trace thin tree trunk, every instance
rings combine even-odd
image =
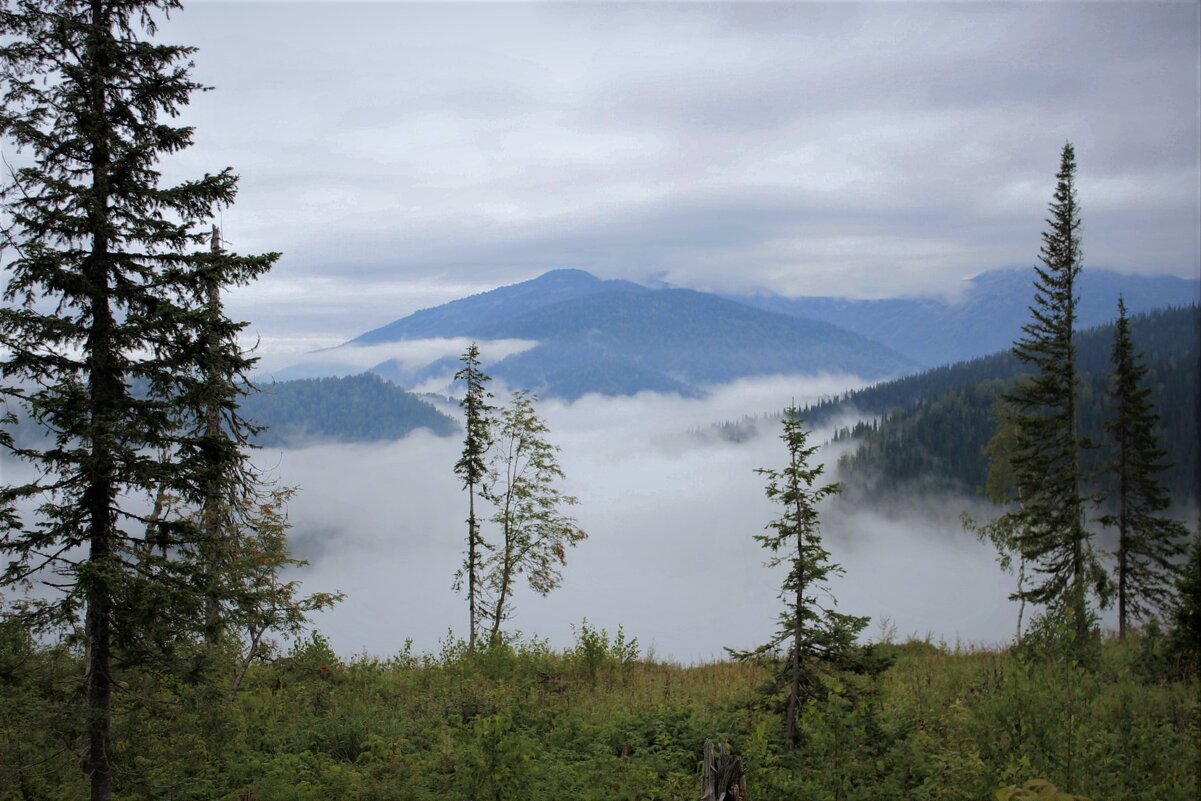
[[[511,534],[509,525],[506,521],[504,536],[504,550],[501,567],[502,571],[500,587],[493,615],[493,621],[490,636],[490,643],[495,644],[499,642],[500,634],[499,630],[510,590],[513,564]]]
[[[468,647],[469,653],[474,653],[476,641],[477,615],[476,583],[477,577],[477,542],[478,536],[476,532],[477,524],[475,509],[474,483],[468,483],[469,499],[469,534],[468,567],[469,634]]]
[[[805,585],[803,567],[804,552],[803,531],[797,533],[797,585],[795,605],[792,657],[792,671],[787,724],[787,736],[789,751],[799,745],[801,738],[801,667],[802,663],[801,654],[803,638],[803,611]],[[797,520],[801,522],[803,512],[798,501]]]
[[[1118,573],[1118,595],[1119,639],[1125,639],[1127,630],[1128,557],[1129,544],[1128,539],[1127,498],[1128,487],[1127,466],[1127,450],[1126,431],[1127,423],[1124,413],[1119,420],[1119,507],[1118,518],[1119,524]]]
[[[1071,271],[1077,260],[1077,254],[1073,244],[1073,225],[1078,217],[1071,191],[1066,199],[1067,213],[1066,293],[1068,298],[1065,308],[1064,326],[1067,332],[1068,340],[1067,368],[1069,381],[1066,412],[1070,419],[1071,441],[1071,466],[1074,484],[1073,495],[1078,506],[1075,510],[1072,555],[1073,582],[1072,601],[1078,645],[1082,646],[1088,634],[1088,624],[1086,612],[1085,570],[1084,557],[1085,536],[1084,510],[1080,500],[1080,452],[1076,398],[1076,351],[1074,337],[1075,305],[1074,291],[1075,281]]]
[[[234,701],[254,658],[258,653],[262,637],[268,631],[267,627],[256,628],[252,626],[250,630],[251,637],[247,653],[243,660],[227,694],[225,701],[226,707]]]
[[[495,606],[491,636],[491,643],[498,643],[500,627],[511,586],[513,567],[515,563],[512,519],[513,497],[516,479],[512,467],[513,457],[510,457],[510,466],[507,470],[507,485],[503,510],[503,553],[501,565],[502,570],[499,595]]]
[[[1021,642],[1024,613],[1026,602],[1024,594],[1024,581],[1026,564],[1026,560],[1019,548],[1018,598],[1019,602],[1019,609],[1016,630],[1015,645]]]

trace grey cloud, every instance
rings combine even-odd
[[[1197,8],[1188,4],[924,5],[837,4],[501,5],[253,4],[192,5],[167,26],[170,36],[199,45],[197,76],[219,89],[196,99],[187,121],[196,123],[198,146],[177,163],[181,174],[232,164],[243,174],[241,198],[225,220],[243,250],[280,249],[287,255],[272,281],[295,289],[296,307],[318,310],[325,298],[310,293],[321,276],[371,291],[338,291],[347,315],[387,314],[381,294],[393,286],[399,315],[405,285],[447,275],[458,283],[496,285],[567,265],[638,280],[663,275],[684,286],[862,293],[930,293],[972,273],[1034,259],[1061,143],[1077,143],[1089,263],[1130,271],[1194,273],[1201,256],[1198,234]]]

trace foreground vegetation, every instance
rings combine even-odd
[[[787,751],[780,709],[759,693],[771,665],[729,662],[683,667],[638,655],[637,644],[584,625],[572,650],[555,654],[541,641],[517,641],[469,656],[463,643],[449,640],[438,655],[340,660],[318,634],[250,670],[238,691],[229,692],[235,663],[169,684],[142,674],[122,675],[114,722],[117,798],[297,801],[312,799],[691,799],[697,797],[699,761],[705,739],[724,739],[746,760],[753,799],[991,799],[999,788],[1039,777],[1090,799],[1195,799],[1201,766],[1198,680],[1180,678],[1155,635],[1098,645],[1088,667],[1068,659],[1054,647],[1006,651],[953,648],[918,641],[871,646],[858,671],[829,677],[830,694],[807,704],[800,748]],[[0,661],[0,799],[66,799],[84,796],[87,778],[79,772],[79,655],[64,647],[38,648],[12,626],[4,630]]]

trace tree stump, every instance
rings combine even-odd
[[[718,745],[711,741],[705,741],[699,801],[748,801],[746,778],[741,758],[733,755],[726,743]]]

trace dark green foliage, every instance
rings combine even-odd
[[[450,435],[458,430],[457,424],[428,403],[375,375],[366,373],[350,377],[295,380],[266,385],[242,400],[242,414],[262,429],[253,437],[257,443],[266,446],[299,446],[312,441],[367,442],[399,439],[423,427],[440,436]]]
[[[982,452],[997,427],[992,409],[1010,384],[994,378],[950,390],[918,401],[908,408],[898,408],[885,415],[883,420],[840,429],[835,436],[836,441],[855,439],[861,444],[839,459],[839,473],[848,482],[848,497],[857,501],[865,497],[919,491],[971,491],[984,484],[988,464]]]
[[[1146,386],[1146,370],[1134,349],[1124,303],[1119,298],[1112,357],[1114,369],[1110,395],[1113,407],[1112,417],[1105,427],[1112,441],[1112,461],[1105,472],[1107,489],[1114,512],[1101,518],[1102,522],[1118,529],[1115,577],[1120,636],[1124,637],[1130,621],[1145,619],[1163,609],[1172,594],[1178,559],[1183,552],[1188,531],[1181,523],[1165,516],[1171,498],[1159,478],[1167,468],[1155,431],[1158,416],[1150,399],[1151,390]]]
[[[1076,280],[1081,268],[1079,232],[1080,216],[1075,189],[1076,161],[1071,144],[1063,148],[1054,196],[1040,254],[1041,265],[1037,266],[1032,320],[1023,326],[1024,337],[1013,345],[1017,359],[1033,369],[1006,398],[1015,426],[1015,442],[1011,457],[1019,507],[1003,515],[1014,522],[1014,543],[1033,571],[1030,585],[1018,592],[1022,598],[1042,605],[1065,603],[1070,607],[1081,639],[1087,629],[1087,589],[1102,574],[1091,548],[1091,537],[1085,526],[1076,399],[1078,388],[1074,335]]]
[[[878,422],[864,422],[838,430],[836,440],[856,439],[859,444],[840,461],[840,475],[845,487],[844,497],[859,501],[901,496],[924,489],[974,493],[985,486],[990,463],[984,448],[997,429],[996,402],[1013,387],[1021,371],[1020,363],[1008,352],[880,384],[819,404],[802,413],[823,422],[850,411],[882,417]],[[1194,367],[1201,358],[1198,333],[1201,311],[1196,306],[1131,317],[1131,332],[1145,358],[1150,399],[1161,415],[1153,431],[1165,448],[1170,466],[1160,478],[1175,500],[1184,505],[1197,500],[1199,418],[1194,410],[1200,372]],[[1111,325],[1076,333],[1081,390],[1078,405],[1082,438],[1101,443],[1105,439],[1104,424],[1109,418],[1108,388],[1110,383],[1109,355],[1115,328]],[[1095,477],[1086,485],[1090,494],[1100,488],[1095,481],[1105,457],[1104,449],[1091,449],[1082,455],[1085,472]]]
[[[1187,558],[1179,573],[1176,588],[1176,594],[1170,609],[1170,649],[1174,658],[1186,672],[1191,671],[1196,676],[1201,677],[1201,534],[1195,534],[1188,550]]]
[[[807,445],[807,432],[795,406],[784,411],[782,439],[788,451],[788,464],[783,470],[761,469],[757,472],[768,477],[766,496],[782,506],[782,515],[768,525],[769,534],[756,535],[756,539],[773,554],[768,566],[786,565],[788,571],[783,582],[780,597],[787,605],[781,614],[778,633],[770,642],[751,652],[737,654],[744,660],[776,651],[783,643],[789,643],[779,683],[788,685],[786,715],[787,738],[791,748],[803,742],[801,719],[804,707],[811,699],[823,697],[826,689],[823,673],[847,665],[857,634],[868,624],[868,618],[836,613],[828,588],[828,577],[842,573],[841,567],[829,561],[830,553],[823,547],[816,506],[822,499],[839,491],[837,483],[813,487],[824,471],[823,465],[808,465],[819,448]]]
[[[464,382],[465,395],[460,404],[465,414],[465,434],[463,451],[454,468],[469,496],[468,536],[467,549],[463,565],[456,577],[455,589],[459,589],[466,579],[469,611],[469,648],[474,651],[478,625],[482,615],[480,594],[485,543],[481,535],[475,505],[477,491],[483,489],[483,483],[488,475],[487,454],[492,443],[492,406],[488,404],[491,394],[484,386],[491,378],[481,370],[478,346],[473,342],[461,357],[463,367],[455,375],[455,380]]]
[[[202,685],[170,685],[127,671],[119,676],[152,703],[121,706],[115,726],[116,746],[135,769],[118,774],[118,794],[129,801],[172,799],[337,799],[348,801],[512,797],[581,801],[696,798],[704,740],[725,740],[746,763],[750,796],[758,801],[992,798],[997,789],[1044,777],[1063,791],[1104,801],[1127,798],[1184,801],[1195,799],[1198,680],[1136,673],[1142,639],[1104,643],[1094,672],[1065,661],[990,651],[953,651],[923,642],[897,644],[895,663],[880,672],[830,676],[826,696],[808,701],[803,719],[806,748],[788,750],[782,714],[750,704],[769,669],[753,662],[705,664],[688,668],[618,655],[614,641],[584,645],[582,631],[574,648],[558,654],[536,639],[483,646],[469,659],[464,642],[448,641],[440,653],[416,655],[407,649],[390,659],[340,658],[318,634],[251,668],[241,691],[230,704],[205,705],[211,691]],[[33,798],[79,798],[86,790],[72,758],[71,710],[80,699],[65,692],[79,666],[79,654],[0,635],[0,666],[17,662],[23,667],[14,679],[0,671],[0,792]],[[596,652],[593,674],[577,654]],[[222,662],[218,675],[236,666]]]
[[[180,7],[177,2],[43,2],[18,0],[0,7],[0,69],[4,90],[0,134],[23,151],[3,190],[8,281],[0,321],[2,397],[49,433],[50,442],[12,451],[41,471],[32,483],[0,489],[6,527],[0,546],[9,561],[0,581],[7,591],[41,580],[50,594],[26,596],[4,610],[31,625],[73,630],[82,621],[86,657],[84,721],[88,746],[84,764],[94,800],[110,798],[113,778],[112,713],[115,672],[122,663],[147,665],[187,642],[203,623],[205,600],[217,585],[208,537],[193,514],[146,522],[145,507],[166,493],[182,508],[197,509],[217,490],[239,495],[247,429],[236,410],[249,360],[235,343],[242,326],[226,318],[215,300],[222,288],[247,282],[268,269],[277,255],[240,256],[209,248],[209,219],[234,200],[237,179],[229,169],[173,186],[161,186],[158,163],[191,145],[192,130],[169,124],[200,86],[189,78],[191,48],[152,43],[156,19]],[[20,520],[11,510],[21,500],[33,509]]]

